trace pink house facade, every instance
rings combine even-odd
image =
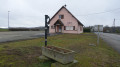
[[[71,33],[78,34],[83,33],[83,25],[76,17],[72,15],[72,13],[67,10],[65,6],[62,6],[58,11],[50,20],[48,24],[49,24],[49,32],[50,34],[55,33]]]

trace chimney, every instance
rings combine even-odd
[[[66,5],[65,3],[64,7],[68,6]]]

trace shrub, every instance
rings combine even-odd
[[[87,32],[91,32],[91,29],[89,28],[84,28],[84,30],[82,31]]]

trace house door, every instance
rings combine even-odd
[[[62,31],[62,26],[58,25],[57,26],[57,33],[61,33]]]

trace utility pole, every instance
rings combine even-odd
[[[114,18],[113,25],[113,31],[115,34],[115,20]]]
[[[9,28],[9,15],[10,11],[8,11],[8,30]]]

